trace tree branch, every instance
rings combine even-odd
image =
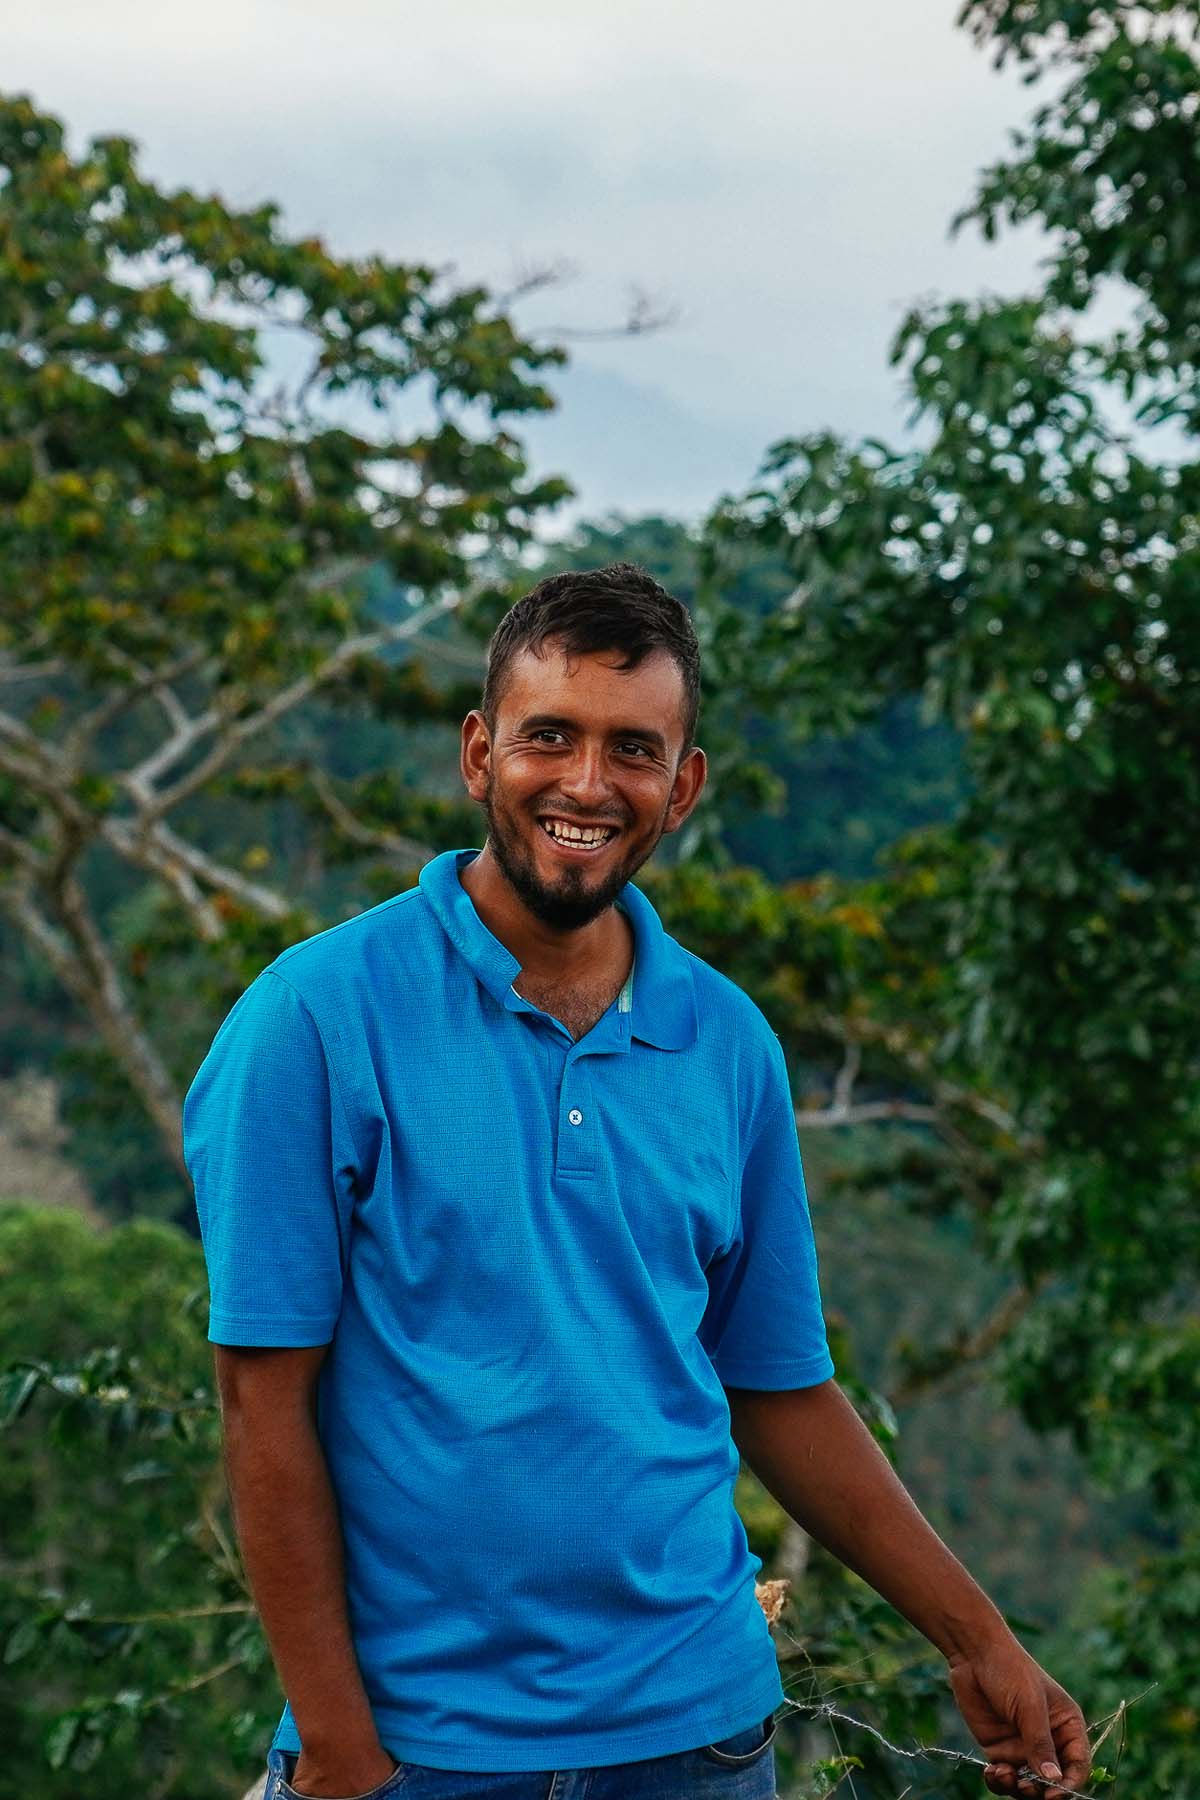
[[[965,1332],[930,1351],[887,1397],[893,1408],[900,1408],[945,1387],[983,1361],[1002,1343],[1019,1319],[1024,1316],[1045,1284],[1044,1279],[1009,1290],[974,1331]]]
[[[274,890],[249,879],[184,840],[162,821],[143,829],[140,823],[131,825],[122,820],[108,819],[102,823],[100,835],[128,860],[165,880],[176,892],[205,942],[216,942],[226,935],[226,922],[197,885],[197,876],[219,892],[226,892],[269,919],[282,921],[292,910],[292,902]]]
[[[75,723],[64,737],[63,755],[75,767],[81,764],[84,753],[95,736],[150,691],[160,703],[175,733],[186,731],[190,722],[186,711],[169,684],[205,661],[204,648],[196,647],[161,668],[151,668],[131,657],[118,646],[109,644],[105,650],[106,655],[120,666],[133,672],[135,679]]]
[[[135,768],[115,777],[138,801],[144,820],[154,821],[201,787],[217,773],[244,743],[303,702],[321,686],[334,681],[355,658],[416,635],[434,619],[467,603],[471,594],[453,594],[426,606],[407,619],[343,642],[332,655],[311,672],[280,691],[258,710],[232,724],[201,763],[169,788],[155,791],[152,784],[202,738],[222,724],[222,714],[215,708],[188,722],[167,742]]]
[[[307,771],[309,781],[317,797],[344,836],[366,847],[377,848],[408,863],[417,862],[423,864],[429,861],[435,853],[432,848],[400,834],[367,826],[355,816],[336,793],[324,771],[314,766]]]

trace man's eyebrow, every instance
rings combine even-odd
[[[669,749],[665,736],[654,729],[639,725],[628,725],[613,728],[609,735],[614,739],[636,738],[649,744],[665,755]],[[576,729],[578,722],[570,717],[545,713],[538,713],[521,718],[518,731],[525,732],[548,727],[559,729]]]

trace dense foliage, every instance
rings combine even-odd
[[[972,793],[952,828],[926,840],[928,878],[944,896],[942,981],[928,1014],[930,1070],[994,1090],[1030,1151],[999,1164],[975,1205],[992,1257],[1011,1269],[1024,1294],[1000,1340],[1007,1387],[1037,1429],[1070,1428],[1102,1479],[1146,1491],[1158,1508],[1166,1554],[1114,1597],[1108,1619],[1188,1610],[1200,1455],[1200,1234],[1196,1229],[1200,1134],[1200,902],[1194,832],[1200,795],[1200,462],[1195,455],[1198,307],[1196,8],[974,4],[963,15],[980,35],[1059,82],[1008,160],[987,172],[964,217],[992,234],[1006,221],[1037,222],[1050,234],[1044,284],[1018,298],[933,304],[912,312],[894,346],[926,438],[916,451],[815,436],[775,445],[753,492],[720,508],[710,524],[713,567],[731,543],[785,556],[797,593],[777,622],[801,705],[832,724],[874,715],[897,691],[920,692],[927,711],[962,731]],[[1158,1681],[1130,1767],[1143,1792],[1182,1792],[1193,1764],[1194,1665],[1165,1631],[1148,1630],[1140,1648],[1107,1630],[1102,1658],[1107,1679],[1124,1667],[1132,1688],[1151,1661]],[[1103,329],[1093,302],[1115,281],[1126,298],[1118,326]]]

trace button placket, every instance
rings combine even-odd
[[[559,1124],[556,1161],[556,1175],[593,1176],[596,1168],[595,1144],[590,1124],[592,1113],[588,1067],[585,1057],[569,1055],[564,1065],[559,1096]]]

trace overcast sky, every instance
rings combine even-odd
[[[247,205],[274,198],[296,233],[321,233],[334,251],[454,264],[463,279],[506,289],[523,268],[566,260],[575,278],[517,307],[520,326],[595,328],[620,320],[635,286],[680,315],[670,328],[638,338],[574,342],[570,368],[552,379],[562,407],[550,420],[518,424],[541,472],[564,472],[580,491],[577,513],[656,511],[698,517],[721,492],[743,488],[771,440],[820,427],[899,438],[905,427],[886,348],[908,303],[919,296],[1019,289],[1028,279],[1039,246],[1028,238],[985,247],[973,232],[948,240],[947,221],[970,194],[975,169],[1004,151],[1008,129],[1025,121],[1036,97],[953,28],[956,0],[553,0],[445,0],[435,7],[367,0],[215,0],[180,8],[155,0],[55,0],[48,7],[5,8],[0,83],[66,120],[75,142],[112,130],[139,139],[147,173]]]

